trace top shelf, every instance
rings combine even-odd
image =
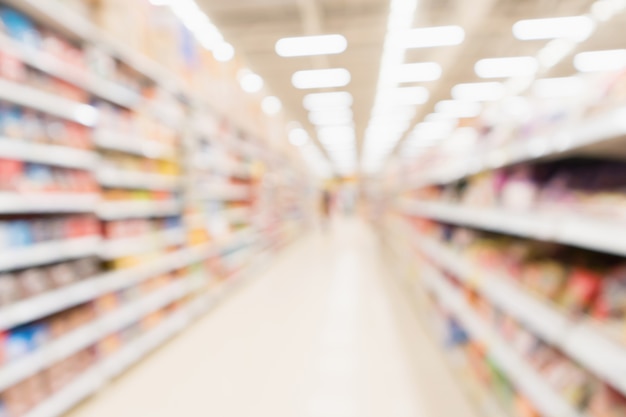
[[[6,4],[20,10],[39,21],[77,40],[89,42],[98,46],[172,93],[186,93],[186,89],[179,78],[155,62],[117,41],[57,0],[5,0]]]
[[[564,128],[553,134],[544,136],[537,136],[523,140],[518,140],[502,146],[478,149],[472,152],[464,154],[456,160],[440,164],[433,169],[418,175],[413,176],[409,181],[408,188],[413,189],[435,184],[443,184],[455,181],[477,173],[534,160],[555,159],[576,155],[602,156],[612,158],[626,158],[626,107],[621,107],[616,109],[569,126]]]

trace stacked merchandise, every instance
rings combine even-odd
[[[404,259],[417,270],[411,282],[427,292],[434,322],[445,329],[446,341],[462,349],[465,363],[479,383],[495,394],[510,416],[565,416],[614,417],[626,415],[626,298],[625,177],[623,112],[626,72],[584,76],[585,93],[574,100],[516,97],[497,103],[476,120],[463,120],[462,124],[476,126],[478,135],[472,149],[459,154],[444,145],[410,162],[413,172],[396,206],[401,214],[387,219],[386,230],[412,250]],[[514,101],[524,112],[507,113],[507,103]]]
[[[245,140],[225,121],[221,130],[228,133],[190,138],[186,129],[190,113],[204,119],[215,117],[189,104],[195,102],[178,78],[135,52],[132,32],[126,45],[121,45],[56,0],[20,1],[0,0],[0,266],[0,415],[10,417],[59,416],[180,330],[208,308],[225,287],[222,283],[256,258],[267,240],[252,219],[263,190],[258,187],[265,173],[254,168],[266,162],[268,153],[254,138]],[[104,27],[113,24],[111,9],[126,10],[127,2],[114,1],[68,2],[73,7],[83,6],[85,17],[96,13]],[[189,144],[223,150],[204,162],[212,171],[184,163]],[[181,79],[188,76],[170,56],[168,67],[182,70]],[[134,21],[126,29],[136,31],[140,25]],[[226,163],[228,169],[222,172],[215,162]],[[145,4],[152,13],[167,12]]]

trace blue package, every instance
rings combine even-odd
[[[39,33],[30,19],[26,16],[12,9],[3,6],[0,10],[0,20],[9,36],[24,43],[37,48],[41,45],[41,38]]]
[[[27,221],[17,220],[19,221],[12,221],[8,223],[9,239],[9,245],[12,247],[20,247],[29,246],[33,244],[33,238],[29,222]]]
[[[12,329],[8,334],[6,340],[6,356],[9,361],[17,359],[35,350],[35,346],[33,342],[33,331],[27,326]]]

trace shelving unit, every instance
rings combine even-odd
[[[494,208],[474,208],[446,203],[430,202],[403,202],[401,209],[406,214],[433,219],[443,222],[467,226],[492,231],[535,239],[555,242],[618,255],[626,256],[626,238],[622,231],[626,229],[626,223],[622,226],[621,222],[616,219],[612,221],[578,214],[554,212],[543,213],[539,211],[516,211]]]
[[[626,396],[626,340],[616,324],[622,319],[600,317],[590,304],[585,314],[575,314],[560,304],[576,267],[587,263],[558,258],[553,261],[566,269],[559,295],[545,296],[535,288],[533,292],[523,273],[530,263],[550,259],[549,251],[541,252],[544,247],[559,247],[562,253],[580,254],[595,259],[614,259],[617,266],[620,258],[626,256],[626,242],[621,231],[626,227],[617,215],[600,214],[610,200],[619,205],[618,193],[613,189],[596,189],[592,186],[563,190],[570,185],[565,179],[579,165],[624,160],[626,138],[625,109],[619,107],[555,129],[547,134],[521,138],[513,137],[497,146],[482,145],[462,154],[444,156],[425,168],[416,165],[415,173],[397,179],[396,185],[386,183],[373,193],[379,197],[387,193],[393,201],[381,226],[386,239],[406,242],[408,253],[396,250],[399,263],[412,265],[416,271],[409,281],[430,295],[430,310],[448,327],[455,321],[469,339],[465,354],[477,345],[484,349],[486,368],[494,363],[518,395],[528,400],[539,416],[587,416],[589,403],[574,405],[555,387],[554,376],[545,368],[539,370],[532,365],[531,352],[517,353],[513,341],[505,339],[521,329],[543,348],[555,351],[554,367],[575,367],[585,373],[589,391],[605,385]],[[517,261],[513,251],[516,244],[534,248],[534,257],[523,255]],[[560,195],[546,178],[562,179]],[[537,266],[535,278],[549,280],[550,274]],[[606,200],[594,200],[595,193],[606,192]],[[608,274],[608,266],[603,269],[587,268],[599,274]],[[481,256],[493,256],[492,262],[476,260]],[[490,389],[493,382],[479,381]],[[516,330],[506,328],[507,319]],[[480,381],[479,371],[474,370],[475,378]]]
[[[17,406],[10,399],[20,397],[13,393],[34,378],[54,380],[58,368],[80,356],[85,369],[46,395],[43,401],[18,412],[25,417],[58,417],[190,324],[252,272],[257,261],[278,239],[256,222],[263,172],[255,173],[253,165],[271,169],[275,156],[265,143],[240,132],[234,125],[205,105],[178,77],[117,41],[56,0],[0,0],[0,4],[14,8],[79,48],[95,47],[110,58],[116,70],[129,68],[132,88],[87,68],[79,68],[43,50],[0,33],[0,53],[8,54],[41,77],[63,81],[74,94],[71,98],[0,76],[0,100],[49,120],[79,126],[85,144],[45,141],[0,133],[0,159],[43,165],[46,169],[77,170],[93,181],[94,192],[61,192],[55,187],[45,192],[15,189],[0,191],[0,216],[12,219],[26,214],[28,221],[50,220],[60,231],[59,217],[88,216],[100,225],[91,237],[37,240],[43,223],[33,224],[31,235],[20,246],[3,248],[0,258],[1,279],[18,280],[36,272],[72,274],[72,279],[60,284],[46,284],[46,290],[25,296],[0,306],[0,329],[10,338],[14,332],[54,328],[44,340],[0,364],[0,410]],[[223,150],[228,160],[205,158],[203,167],[190,162],[199,154],[193,150],[206,144]],[[82,260],[97,266],[87,276],[77,276]],[[81,316],[81,325],[70,324],[69,313]],[[219,120],[217,131],[206,125],[206,120]],[[289,169],[287,160],[280,158],[284,169]],[[203,120],[198,131],[195,120]]]

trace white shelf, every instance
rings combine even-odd
[[[78,40],[88,42],[106,51],[141,73],[150,78],[163,87],[173,92],[181,92],[185,89],[179,79],[170,72],[152,60],[136,52],[130,47],[114,39],[103,31],[62,3],[57,0],[5,0],[8,4],[40,21],[45,25],[49,25]]]
[[[59,193],[37,194],[28,194],[6,193],[0,192],[0,214],[35,213],[85,213],[94,212],[101,197],[97,194],[65,194]]]
[[[109,169],[100,169],[97,174],[98,181],[103,187],[130,189],[164,190],[171,191],[178,189],[181,183],[181,177],[152,174],[147,173]]]
[[[239,275],[235,280],[230,280],[209,293],[202,294],[166,319],[156,328],[146,333],[127,345],[120,351],[92,368],[83,374],[73,382],[41,404],[35,409],[28,413],[25,417],[59,417],[85,398],[97,392],[99,388],[133,364],[140,360],[153,350],[183,329],[195,319],[205,313],[216,301],[222,297],[243,278]]]
[[[228,209],[224,211],[224,217],[226,217],[229,222],[236,222],[241,221],[250,220],[252,216],[252,210],[247,207],[242,207],[240,208],[234,208]]]
[[[409,214],[428,218],[450,223],[468,226],[508,234],[512,234],[529,238],[556,242],[593,250],[626,256],[626,222],[621,223],[617,220],[612,222],[587,216],[564,213],[543,213],[539,211],[516,211],[494,208],[477,208],[465,207],[453,204],[433,202],[421,202],[417,203],[404,203],[402,207],[403,211]]]
[[[492,303],[524,325],[547,342],[559,347],[582,365],[626,395],[626,346],[610,338],[599,323],[594,323],[589,319],[576,322],[548,301],[543,301],[529,293],[506,277],[485,273],[443,245],[433,240],[420,238],[416,240],[417,246],[440,266],[483,294]]]
[[[0,137],[0,157],[4,158],[63,167],[68,168],[87,170],[92,170],[97,160],[97,156],[95,152],[86,150],[82,150],[69,147],[55,145],[32,143],[16,139]]]
[[[105,129],[96,129],[94,136],[94,141],[97,146],[101,148],[128,153],[139,156],[155,159],[172,159],[176,154],[176,149],[170,146],[158,143],[154,141],[141,138],[131,134],[121,133]]]
[[[141,97],[137,94],[126,88],[120,86],[114,83],[89,74],[86,70],[82,70],[64,62],[52,55],[16,41],[5,35],[0,35],[0,51],[13,55],[28,65],[52,76],[58,78],[83,89],[97,96],[124,107],[132,108],[141,102]]]
[[[453,313],[472,337],[486,346],[488,354],[496,361],[512,382],[534,405],[543,416],[550,417],[584,417],[571,405],[521,356],[516,352],[476,314],[467,303],[462,294],[446,281],[444,277],[433,270],[423,274],[425,283],[437,296],[441,303]]]
[[[16,83],[0,78],[0,99],[18,105],[30,108],[87,126],[94,126],[97,121],[97,110],[89,105],[70,100],[24,85]]]
[[[187,295],[190,290],[189,280],[174,283],[129,305],[123,306],[119,310],[82,327],[45,346],[39,350],[7,364],[0,368],[0,391],[3,391],[13,385],[92,345],[96,343],[111,333],[122,329],[151,313]]]
[[[192,320],[198,316],[191,308],[186,307],[174,313],[154,329],[149,331],[124,347],[118,352],[93,367],[60,391],[42,403],[24,417],[58,417],[62,415],[78,403],[95,392],[114,377],[144,357],[149,353],[188,325]]]
[[[167,217],[181,214],[182,208],[181,204],[175,201],[117,201],[100,203],[97,212],[100,218],[104,220],[113,220],[129,218]]]
[[[551,136],[543,136],[516,141],[506,145],[498,147],[476,149],[472,152],[466,153],[454,160],[447,161],[426,172],[417,175],[410,179],[408,184],[409,188],[417,188],[433,184],[452,182],[461,178],[483,171],[499,168],[521,162],[547,158],[555,158],[578,153],[582,153],[594,155],[625,156],[624,147],[626,136],[626,108],[622,107],[566,127]]]
[[[0,271],[5,271],[15,269],[28,267],[74,259],[95,255],[98,253],[100,237],[85,237],[59,241],[54,241],[42,243],[26,247],[0,251]]]
[[[237,185],[226,184],[222,185],[215,185],[208,187],[198,187],[203,190],[200,196],[201,199],[208,200],[238,201],[248,200],[251,196],[251,191],[249,186],[243,185]]]
[[[100,256],[104,259],[114,259],[132,255],[154,251],[173,245],[179,245],[185,242],[186,235],[185,230],[181,228],[159,232],[143,236],[111,240],[104,240],[100,252]]]
[[[24,300],[0,309],[0,329],[5,330],[55,313],[93,299],[101,295],[112,292],[135,285],[152,277],[199,262],[219,254],[219,247],[213,244],[209,244],[197,247],[188,248],[172,253],[157,257],[153,260],[134,267],[104,274],[39,296]]]

